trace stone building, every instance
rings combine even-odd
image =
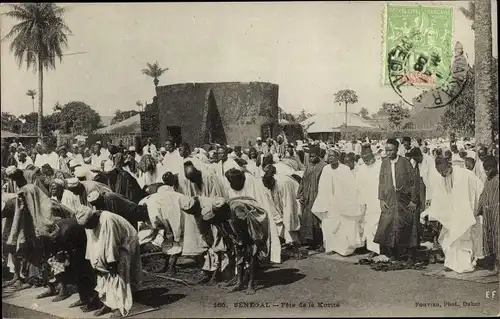
[[[221,83],[187,83],[156,87],[159,141],[164,141],[169,137],[173,138],[177,143],[183,141],[195,146],[200,146],[207,143],[214,143],[247,146],[249,141],[255,142],[256,138],[260,136],[264,139],[268,137],[275,137],[281,131],[278,122],[278,85],[269,83],[259,82],[242,83],[238,82],[225,82]]]

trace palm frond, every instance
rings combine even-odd
[[[64,21],[63,14],[66,9],[53,3],[27,3],[29,4],[11,5],[12,10],[3,14],[19,21],[2,40],[7,39],[11,39],[10,49],[20,67],[25,64],[28,69],[41,63],[46,69],[55,68],[56,57],[62,60],[62,49],[68,47],[68,42],[67,35],[71,34],[71,31]]]

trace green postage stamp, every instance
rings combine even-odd
[[[437,6],[404,5],[394,4],[387,4],[385,14],[385,28],[383,64],[383,84],[393,86],[394,78],[403,76],[404,80],[399,82],[406,86],[433,87],[442,85],[450,76],[454,54],[452,45],[453,23],[453,8]]]

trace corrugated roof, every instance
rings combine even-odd
[[[345,122],[345,112],[333,112],[331,113],[316,114],[306,120],[302,123],[306,128],[310,123],[310,126],[306,129],[307,133],[313,133],[330,132],[337,131],[342,128]],[[347,127],[350,128],[351,127],[372,129],[376,126],[371,125],[368,120],[363,119],[362,117],[357,114],[348,112],[347,117]]]
[[[96,130],[95,133],[102,134],[108,134],[112,133],[116,134],[120,133],[121,134],[125,134],[140,133],[141,129],[140,114],[137,114],[125,120],[103,128]]]

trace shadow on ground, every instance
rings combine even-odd
[[[283,269],[278,269],[270,271],[266,271],[257,278],[257,282],[258,286],[257,290],[259,290],[275,286],[279,286],[288,285],[296,282],[300,280],[305,278],[306,276],[305,274],[299,273],[299,269],[293,268],[287,268]]]
[[[158,288],[151,288],[138,291],[136,296],[136,300],[138,303],[146,305],[152,307],[158,307],[167,305],[173,303],[186,297],[186,294],[169,294],[168,291],[170,291],[166,288],[156,287]]]

